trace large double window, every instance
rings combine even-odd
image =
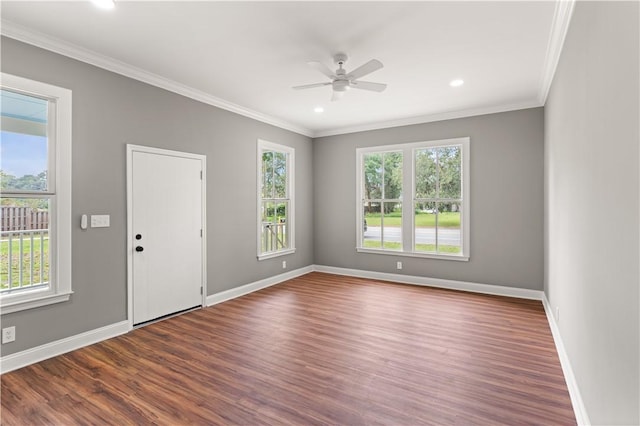
[[[295,153],[293,148],[265,141],[259,139],[258,144],[258,258],[263,259],[295,252],[294,227],[294,175]]]
[[[358,215],[357,250],[362,252],[444,258],[458,260],[469,260],[469,138],[453,139],[357,149],[357,173]]]
[[[0,146],[2,154],[0,158],[0,221],[1,225],[0,252],[0,303],[3,313],[25,309],[68,300],[71,288],[71,91],[54,86],[2,73],[2,86],[0,90],[0,107],[1,113]]]

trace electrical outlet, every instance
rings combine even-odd
[[[403,268],[402,262],[400,261],[398,261],[396,267],[399,271],[400,270]]]
[[[15,341],[15,334],[16,336],[15,326],[13,326],[2,329],[2,344],[9,343]]]
[[[559,306],[556,306],[556,310],[555,314],[556,318],[556,322],[559,322],[560,310]]]
[[[282,261],[282,268],[285,269],[286,269],[287,265],[287,262],[286,261]]]

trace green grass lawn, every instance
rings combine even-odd
[[[460,212],[444,212],[438,214],[438,225],[442,227],[460,228]],[[415,217],[415,227],[434,227],[436,220],[436,214],[426,213],[417,213]],[[401,226],[401,212],[393,212],[384,216],[384,222],[386,226]],[[368,226],[380,226],[380,213],[370,213],[365,215],[365,217]]]
[[[416,244],[416,252],[425,252],[436,253],[436,248],[435,244]],[[460,246],[444,245],[439,245],[439,253],[460,253]],[[384,242],[384,249],[393,250],[401,250],[402,248],[401,243],[397,242]],[[382,248],[380,241],[369,240],[365,240],[363,246],[363,247],[368,248]]]
[[[41,260],[41,250],[40,239],[34,237],[33,252],[33,276],[31,276],[31,240],[26,238],[23,240],[22,263],[22,274],[23,286],[41,283],[40,275],[41,269],[43,274],[42,282],[49,282],[49,238],[45,239],[42,246],[44,258],[44,269]],[[11,286],[16,287],[20,285],[20,244],[19,240],[13,240],[11,246],[11,262],[9,258],[9,243],[7,239],[0,241],[0,289],[5,289],[9,288],[9,263],[11,270]]]

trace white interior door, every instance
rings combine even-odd
[[[131,226],[128,232],[131,243],[132,274],[133,324],[138,324],[177,312],[202,305],[203,270],[204,250],[202,242],[203,218],[203,160],[188,154],[185,158],[169,150],[171,154],[146,152],[132,150],[130,154]]]

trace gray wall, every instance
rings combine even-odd
[[[545,109],[545,200],[545,291],[552,306],[560,309],[558,324],[589,417],[593,424],[640,424],[639,403],[639,280],[639,139],[639,2],[577,2],[559,64]]]
[[[376,271],[542,290],[543,280],[543,108],[531,109],[320,138],[315,140],[313,146],[314,175],[315,245],[315,264]],[[356,252],[356,164],[355,149],[361,147],[461,137],[470,136],[471,164],[471,256],[469,262],[389,256]],[[403,260],[403,271],[396,270],[396,260]]]
[[[74,226],[72,239],[73,249],[73,294],[71,301],[2,316],[2,327],[16,325],[17,341],[2,346],[2,356],[107,325],[126,319],[126,170],[125,145],[129,143],[203,154],[207,154],[208,295],[282,273],[281,260],[287,259],[288,271],[313,264],[312,155],[312,143],[310,138],[271,126],[77,61],[2,37],[2,71],[73,90],[73,218]],[[258,262],[256,258],[256,146],[258,138],[294,147],[296,151],[296,253],[285,257]],[[111,214],[111,228],[80,231],[78,218],[83,214]]]

